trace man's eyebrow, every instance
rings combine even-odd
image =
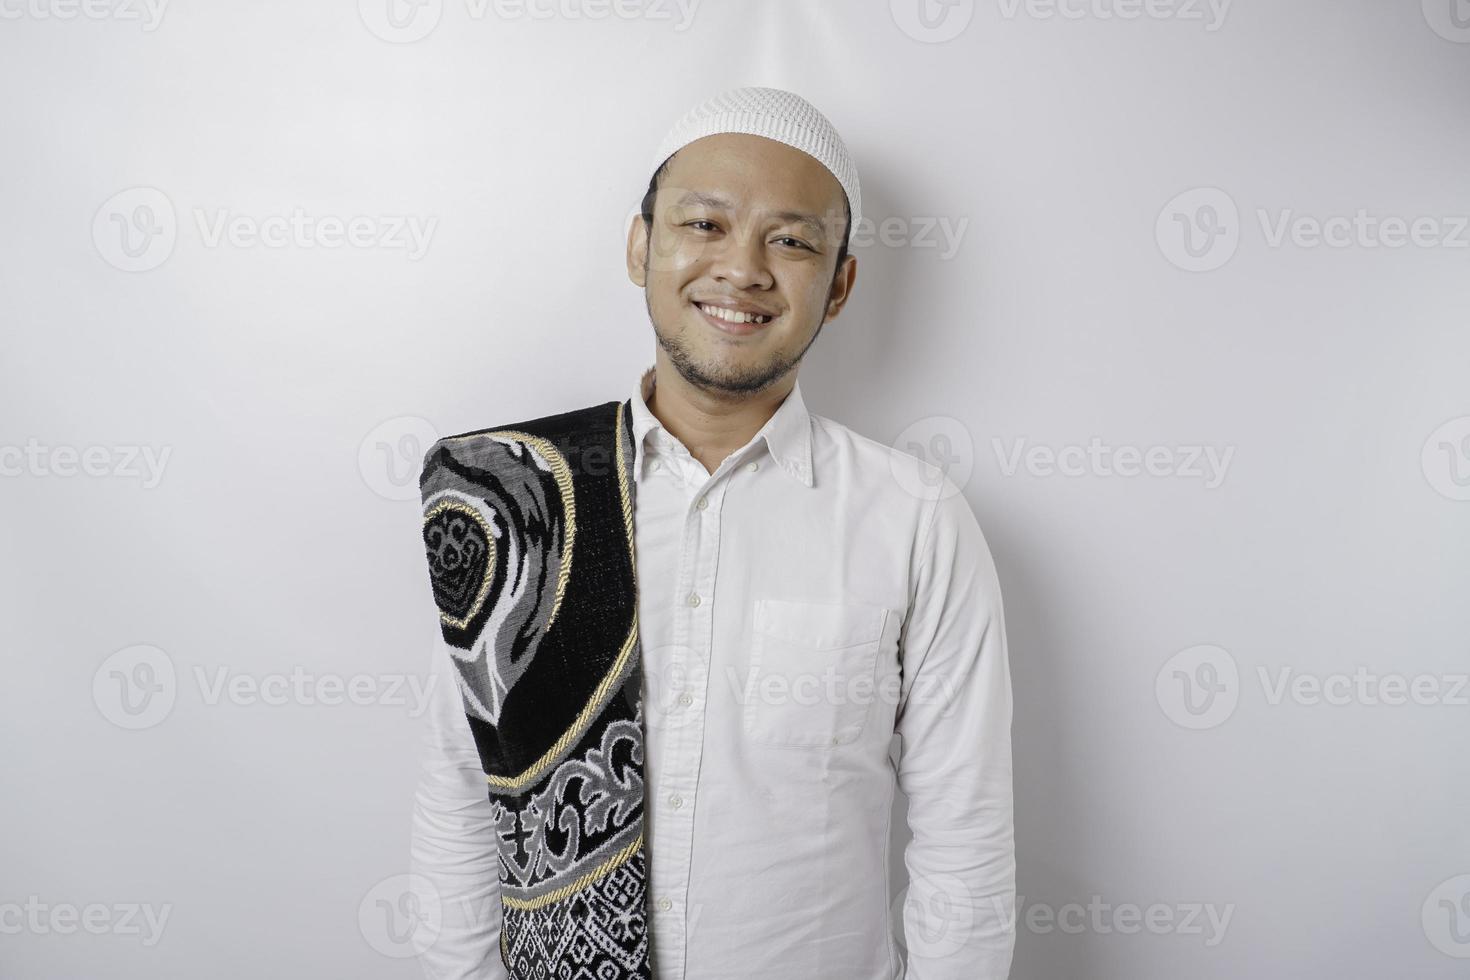
[[[732,203],[716,194],[692,190],[685,193],[679,201],[679,205],[698,205],[718,209],[732,209]],[[818,216],[806,213],[793,211],[781,211],[772,216],[782,222],[793,222],[807,225],[820,234],[826,234],[826,225]]]

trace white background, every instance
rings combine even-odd
[[[412,483],[423,447],[442,434],[624,397],[655,349],[640,293],[624,275],[623,237],[664,129],[698,99],[738,84],[797,90],[835,122],[859,163],[864,203],[856,296],[808,354],[801,376],[810,409],[949,466],[985,527],[1002,576],[1015,680],[1020,980],[1464,977],[1470,958],[1470,707],[1457,681],[1470,667],[1470,180],[1470,5],[1461,0],[1240,0],[1221,9],[1196,0],[933,3],[759,1],[494,8],[467,0],[388,8],[389,0],[170,4],[160,12],[103,0],[0,0],[0,461],[3,786],[0,790],[0,977],[416,977],[385,923],[405,865],[418,729],[410,683],[423,681],[435,631]],[[1160,446],[1153,474],[1119,475],[1109,454]],[[271,687],[293,675],[358,687],[358,703],[323,703],[336,689]],[[308,231],[266,244],[247,233],[299,210]],[[401,247],[400,217],[429,230],[422,250]],[[157,940],[128,905],[169,911]],[[322,244],[356,216],[366,244]],[[1229,462],[1215,477],[1187,457],[1208,448]],[[1394,678],[1435,696],[1394,705]],[[1218,936],[1205,913],[1186,926],[1190,905],[1231,916]],[[1174,923],[1152,933],[1129,904]],[[1314,245],[1312,220],[1343,234]]]

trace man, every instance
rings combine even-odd
[[[856,169],[832,125],[804,99],[780,90],[747,87],[706,100],[676,124],[660,149],[649,195],[626,243],[629,278],[644,290],[657,356],[626,401],[569,430],[571,415],[441,441],[425,463],[426,538],[449,649],[427,738],[428,755],[414,813],[413,868],[436,889],[444,921],[422,962],[430,978],[651,976],[664,980],[998,980],[1008,975],[1014,938],[1011,694],[1000,590],[988,547],[964,496],[938,469],[807,410],[796,377],[804,353],[851,297],[858,263],[846,250],[861,211]],[[532,737],[540,708],[523,710],[532,642],[578,629],[575,611],[632,586],[632,628],[616,659],[621,620],[540,675],[544,700],[563,682],[594,691],[569,702],[567,730],[555,744]],[[543,584],[530,629],[467,627],[489,581],[487,552],[538,555],[538,533],[554,543],[517,581]],[[591,538],[598,499],[617,500],[612,476],[595,485],[578,453],[598,430],[626,463],[630,575]],[[891,929],[888,849],[895,782],[908,796],[907,890],[899,944]],[[464,505],[495,499],[504,513],[557,513],[560,486],[565,540],[530,518],[509,530]],[[602,744],[573,762],[595,708],[609,713]],[[579,593],[575,575],[598,563],[598,585]],[[626,704],[607,692],[630,676]],[[625,673],[630,649],[641,658],[641,674]],[[580,767],[556,783],[550,766]]]

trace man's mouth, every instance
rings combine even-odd
[[[763,325],[772,321],[774,316],[751,312],[744,312],[702,303],[692,304],[707,316],[732,325]]]

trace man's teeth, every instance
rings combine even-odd
[[[705,304],[697,304],[702,311],[708,314],[730,322],[739,323],[753,322],[760,323],[767,323],[773,318],[764,315],[749,313],[743,313]]]

